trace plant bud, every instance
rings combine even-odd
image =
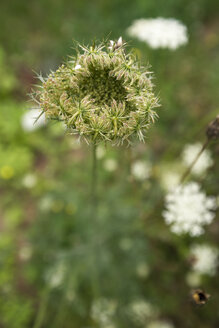
[[[210,122],[207,128],[206,132],[208,139],[212,139],[214,140],[219,139],[219,115],[211,122]]]

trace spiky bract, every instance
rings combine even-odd
[[[157,115],[152,108],[157,107],[157,100],[152,90],[151,73],[145,68],[140,66],[133,55],[125,53],[124,46],[120,41],[121,44],[112,42],[110,47],[102,45],[89,47],[79,47],[84,51],[71,59],[65,64],[60,67],[56,72],[52,72],[43,83],[43,88],[39,91],[38,96],[41,109],[45,112],[47,118],[60,120],[64,122],[69,132],[78,134],[88,140],[97,143],[101,141],[110,141],[116,144],[126,141],[130,142],[133,136],[137,135],[139,139],[143,141],[145,136],[145,131],[154,120]]]

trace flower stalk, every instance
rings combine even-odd
[[[97,173],[98,168],[97,161],[97,147],[96,143],[93,143],[92,146],[92,165],[91,182],[91,197],[92,205],[94,213],[95,214],[96,214],[98,198],[97,191],[97,179],[98,171]]]
[[[184,184],[183,183],[189,175],[191,172],[194,166],[199,159],[202,154],[209,144],[211,140],[210,139],[206,139],[206,140],[201,149],[196,156],[189,167],[188,168],[184,173],[182,177],[181,176],[180,184]]]
[[[183,175],[180,181],[181,185],[184,182],[187,177],[191,172],[194,166],[206,148],[207,148],[211,141],[217,141],[219,138],[219,114],[215,119],[208,124],[206,131],[206,137],[207,137],[205,142],[197,155],[194,159],[190,166],[188,168]]]

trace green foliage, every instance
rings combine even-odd
[[[16,292],[15,286],[18,281],[17,272],[18,270],[15,266],[15,242],[11,236],[1,232],[0,253],[0,265],[3,269],[0,273],[0,310],[1,324],[4,327],[17,328],[21,328],[28,327],[33,310],[32,307],[32,301],[20,296],[18,292]]]
[[[5,326],[3,327],[17,328],[21,328],[28,327],[29,325],[29,320],[32,314],[32,304],[26,300],[22,299],[19,297],[11,297],[10,300],[6,300],[5,302],[0,302],[1,314],[1,323]]]
[[[16,82],[17,82],[15,77],[13,71],[9,65],[6,61],[6,55],[2,48],[0,48],[0,73],[1,77],[0,86],[0,97],[2,98],[9,94],[14,88],[16,86]]]

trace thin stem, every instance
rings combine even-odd
[[[98,205],[97,184],[97,177],[98,179],[97,172],[98,167],[97,158],[97,147],[95,143],[93,143],[92,148],[92,170],[91,175],[92,173],[91,182],[91,200],[92,204],[91,214],[93,218],[97,225],[98,227],[98,223],[97,210]],[[100,295],[99,284],[99,280],[98,263],[95,262],[98,261],[98,250],[90,257],[91,261],[91,266],[93,270],[93,277],[91,281],[91,286],[94,296],[94,297]],[[96,241],[96,237],[95,235],[95,239]]]
[[[93,143],[92,148],[92,172],[91,189],[91,197],[93,208],[96,209],[97,207],[97,151],[96,153],[97,148],[95,143]]]
[[[131,147],[128,147],[127,150],[127,166],[128,176],[131,176],[131,172],[132,160],[132,151]]]
[[[207,147],[210,141],[210,139],[207,139],[203,145],[201,149],[197,155],[194,159],[190,166],[188,168],[183,175],[180,181],[180,184],[182,184],[185,180],[187,177],[191,172],[194,166],[200,157],[201,155]]]
[[[38,328],[42,327],[43,321],[45,317],[45,315],[47,308],[49,297],[50,291],[46,289],[42,297],[42,301],[41,301],[37,315],[34,323],[33,328]]]

